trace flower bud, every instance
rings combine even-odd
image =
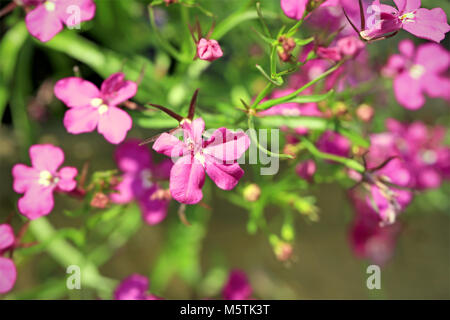
[[[213,61],[223,56],[223,53],[219,44],[216,40],[201,38],[197,45],[197,53],[198,57],[202,60]]]
[[[313,180],[312,179],[316,170],[316,165],[314,161],[310,159],[300,163],[296,166],[296,171],[297,175],[306,180],[309,182]]]
[[[261,191],[260,187],[256,184],[250,184],[244,188],[243,195],[243,196],[246,201],[253,202],[257,201],[259,199],[261,192]]]
[[[343,56],[354,56],[365,46],[363,42],[359,39],[353,36],[350,36],[342,38],[341,39],[337,41],[337,46],[340,52]]]
[[[366,104],[362,104],[357,108],[356,113],[357,116],[361,121],[366,122],[366,123],[371,121],[374,115],[374,109],[370,106]]]
[[[104,209],[108,205],[109,201],[109,199],[107,195],[106,195],[102,192],[99,192],[95,193],[90,203],[91,206],[95,208]]]

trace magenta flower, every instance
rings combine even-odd
[[[229,300],[249,300],[252,293],[252,288],[249,283],[247,277],[245,273],[239,270],[232,270],[229,275],[227,282],[223,289],[223,295],[224,299]]]
[[[364,201],[355,196],[351,196],[355,206],[356,214],[354,222],[352,224],[349,234],[349,238],[353,251],[357,257],[368,259],[373,263],[382,266],[386,264],[393,256],[398,236],[401,230],[399,223],[386,226],[380,226],[380,218],[376,212]]]
[[[323,152],[332,154],[343,157],[347,157],[349,155],[351,144],[349,140],[345,137],[331,130],[327,130],[321,135],[316,144],[318,149]]]
[[[14,263],[11,259],[2,257],[3,254],[14,246],[15,238],[13,230],[9,224],[0,224],[0,294],[6,293],[10,291],[13,287],[16,281],[17,273],[16,268]]]
[[[170,174],[170,191],[173,198],[181,203],[190,204],[194,204],[200,202],[203,196],[202,189],[205,177],[205,171],[218,187],[224,190],[230,190],[234,188],[244,173],[236,160],[242,156],[250,145],[250,139],[244,132],[233,132],[223,127],[214,131],[209,139],[204,141],[202,137],[205,126],[204,122],[202,118],[198,118],[192,121],[185,119],[180,123],[184,136],[184,141],[180,141],[176,136],[166,133],[161,134],[153,145],[153,149],[159,153],[165,154],[173,159],[179,157],[172,168]]]
[[[137,84],[131,81],[124,80],[125,75],[122,73],[114,73],[102,83],[100,91],[95,85],[88,81],[76,77],[72,77],[61,79],[55,84],[54,91],[56,97],[65,103],[69,108],[64,117],[64,125],[69,133],[76,134],[94,131],[97,127],[98,132],[102,134],[109,143],[118,144],[124,140],[127,133],[132,128],[132,120],[128,113],[116,107],[121,103],[131,98],[136,94],[137,88]]]
[[[139,145],[139,141],[135,140],[129,140],[118,146],[115,152],[115,160],[119,168],[123,173],[122,180],[117,187],[118,193],[111,194],[111,200],[116,203],[127,203],[135,199],[138,203],[141,209],[144,220],[151,225],[159,223],[166,217],[169,200],[156,198],[156,192],[161,189],[157,182],[159,180],[168,180],[172,163],[168,158],[159,164],[152,163],[151,155],[147,148]]]
[[[197,45],[197,53],[198,57],[202,60],[213,61],[223,56],[223,53],[221,48],[219,44],[216,40],[201,38]]]
[[[64,152],[59,148],[49,144],[42,145],[34,145],[30,147],[29,151],[32,167],[29,167],[23,164],[16,164],[11,171],[14,179],[13,188],[17,193],[23,193],[24,195],[18,202],[18,210],[25,216],[31,220],[33,220],[50,213],[54,206],[53,191],[59,191],[68,192],[73,190],[76,186],[76,182],[74,179],[77,174],[77,169],[73,167],[64,167],[57,171],[64,161]]]
[[[316,165],[314,161],[310,159],[305,161],[298,163],[295,169],[296,172],[298,176],[307,181],[311,182],[316,171]]]
[[[286,16],[292,19],[300,20],[302,18],[310,3],[311,2],[315,2],[315,0],[281,0],[280,4],[283,11]],[[326,0],[321,2],[320,7],[332,6],[336,6],[339,4],[339,0]]]
[[[421,108],[425,102],[424,94],[434,98],[439,97],[450,100],[450,78],[446,76],[450,63],[450,53],[438,44],[429,43],[421,45],[415,50],[412,40],[403,40],[399,45],[399,50],[401,54],[396,54],[390,57],[388,63],[382,70],[383,74],[389,76],[394,77],[394,90],[397,101],[403,106],[408,109],[415,110]]]
[[[50,40],[63,29],[64,24],[69,27],[73,27],[84,21],[90,20],[94,17],[96,9],[95,3],[91,0],[37,0],[32,2],[28,1],[27,5],[35,5],[36,7],[26,15],[25,21],[27,28],[31,34],[42,42],[46,42]],[[77,12],[79,12],[79,16],[77,17]]]
[[[122,281],[116,289],[114,293],[114,299],[117,300],[161,300],[158,297],[148,293],[149,283],[148,278],[144,276],[137,274],[133,274],[128,277]]]

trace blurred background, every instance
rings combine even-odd
[[[157,226],[147,226],[140,218],[140,212],[135,205],[80,211],[80,201],[62,195],[56,197],[55,207],[48,219],[57,231],[55,239],[15,252],[15,260],[19,275],[14,290],[4,297],[10,299],[95,299],[99,296],[94,287],[68,292],[65,288],[65,269],[47,252],[52,241],[63,239],[77,248],[97,265],[101,274],[116,283],[134,272],[149,276],[151,292],[168,299],[185,299],[220,298],[222,287],[231,269],[240,269],[247,274],[256,299],[450,299],[450,186],[447,181],[441,188],[420,194],[400,217],[401,229],[393,258],[382,268],[382,289],[370,291],[366,286],[366,269],[370,262],[355,257],[349,244],[349,231],[354,214],[345,189],[334,181],[311,185],[307,193],[317,198],[316,206],[320,209],[318,222],[297,218],[292,258],[285,263],[278,260],[264,233],[247,233],[248,211],[229,202],[230,193],[216,189],[209,180],[204,188],[210,209],[198,208],[192,214],[196,223],[189,227],[182,224],[177,215],[178,204],[172,202],[167,219]],[[227,117],[240,116],[239,110],[224,114],[223,109],[234,110],[241,97],[249,100],[265,86],[265,80],[253,65],[268,66],[267,47],[250,28],[260,28],[255,17],[240,20],[228,18],[237,13],[254,8],[254,1],[197,1],[202,7],[173,5],[155,7],[155,22],[165,40],[177,49],[193,46],[186,24],[198,18],[206,31],[213,22],[208,12],[214,13],[216,23],[226,20],[228,24],[219,29],[224,56],[220,63],[189,62],[175,59],[164,51],[150,23],[147,7],[149,1],[139,0],[116,1],[96,0],[97,10],[94,20],[83,23],[81,31],[66,30],[45,45],[31,37],[24,26],[24,12],[20,7],[0,20],[0,117],[0,224],[12,214],[12,224],[17,231],[25,220],[16,210],[18,196],[12,189],[11,167],[17,162],[28,163],[28,147],[37,143],[50,143],[62,147],[66,156],[65,164],[80,168],[89,161],[89,172],[117,169],[112,156],[115,148],[96,132],[74,136],[66,132],[62,120],[66,107],[53,96],[53,85],[59,79],[73,75],[75,65],[84,78],[98,85],[112,73],[123,70],[129,80],[137,80],[143,69],[143,80],[135,101],[160,104],[185,113],[193,91],[199,87],[198,114],[223,123]],[[393,117],[401,121],[421,120],[427,124],[449,126],[448,106],[444,100],[428,99],[426,106],[415,113],[401,108],[394,99],[389,80],[379,79],[378,88],[385,88],[381,96],[375,89],[367,97],[377,111],[371,132],[383,131],[385,118]],[[177,124],[171,119],[152,111],[145,114],[131,112],[135,124],[127,136],[145,139]],[[409,36],[401,31],[397,37],[368,46],[372,68],[382,67],[390,54],[397,52],[397,42]],[[271,29],[277,31],[283,23],[292,24],[281,12],[278,0],[263,0],[262,5]],[[450,12],[449,2],[422,0],[423,7],[442,6],[448,16]],[[270,206],[264,209],[268,217],[277,217],[280,209]],[[239,184],[254,182],[247,173]],[[284,160],[282,170],[292,169],[292,164]],[[24,240],[34,242],[33,232],[28,232]],[[300,32],[306,36],[312,33],[306,28]],[[448,35],[442,44],[449,49]],[[242,197],[242,188],[232,193]],[[1,8],[9,2],[0,0]],[[262,193],[270,193],[269,188],[263,188]],[[248,165],[243,167],[246,172],[252,170]],[[154,159],[163,159],[153,152]],[[416,44],[423,42],[414,38]]]

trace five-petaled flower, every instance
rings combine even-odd
[[[428,43],[421,45],[415,50],[412,40],[402,40],[399,45],[399,50],[401,54],[395,54],[390,57],[386,66],[383,68],[382,73],[387,76],[394,77],[394,91],[397,101],[403,106],[408,109],[415,110],[421,108],[425,103],[425,99],[424,94],[434,98],[438,97],[450,100],[450,78],[445,75],[450,65],[450,53],[440,45],[432,43]]]
[[[25,195],[18,200],[18,211],[31,220],[41,217],[50,213],[54,206],[53,191],[59,191],[68,192],[74,190],[77,184],[74,179],[78,172],[76,168],[72,167],[64,167],[58,170],[64,161],[64,152],[59,148],[49,144],[35,145],[30,147],[29,151],[32,167],[27,166],[23,164],[16,164],[12,169],[12,174],[14,179],[13,188],[17,193],[22,193]]]
[[[224,190],[230,190],[234,188],[244,173],[237,161],[245,152],[250,144],[250,139],[243,131],[233,132],[223,127],[214,131],[209,139],[205,141],[202,137],[205,128],[205,124],[202,118],[198,118],[192,121],[188,119],[181,121],[180,125],[184,134],[184,141],[180,141],[175,135],[166,133],[161,134],[154,144],[153,149],[158,152],[174,158],[179,157],[172,168],[170,174],[170,189],[172,197],[179,202],[187,204],[194,204],[200,202],[203,196],[202,189],[205,179],[205,171],[218,187]]]
[[[59,80],[55,85],[54,90],[56,97],[62,101],[70,108],[66,113],[64,119],[64,125],[69,133],[76,134],[95,131],[95,127],[110,143],[117,144],[121,142],[125,139],[127,132],[132,128],[132,120],[128,113],[116,107],[121,103],[131,98],[136,94],[137,88],[137,83],[128,80],[124,80],[125,76],[122,72],[113,74],[102,83],[100,91],[95,85],[90,82],[77,77],[70,77]]]
[[[6,293],[10,291],[13,287],[16,281],[17,275],[16,267],[14,263],[11,258],[1,257],[4,253],[14,246],[15,238],[13,230],[9,224],[0,224],[0,294]]]
[[[123,173],[122,180],[116,188],[118,192],[111,195],[111,200],[116,203],[127,203],[135,199],[138,203],[141,209],[144,220],[151,225],[159,223],[166,217],[169,200],[157,197],[157,192],[162,189],[157,182],[160,180],[168,180],[172,163],[170,159],[165,160],[159,164],[153,164],[150,152],[145,146],[139,146],[139,141],[135,140],[129,140],[118,146],[115,152],[115,160],[119,168]]]
[[[69,27],[73,27],[84,21],[90,20],[94,17],[96,9],[94,1],[90,0],[35,0],[31,1],[27,1],[24,5],[30,5],[37,6],[27,14],[25,20],[27,28],[31,34],[42,42],[46,42],[50,40],[63,29],[63,23]]]

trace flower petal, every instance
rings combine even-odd
[[[77,25],[81,22],[91,20],[95,15],[96,7],[95,3],[91,0],[59,0],[56,4],[56,11],[59,17],[67,26],[72,27]],[[77,15],[79,11],[79,18]]]
[[[133,274],[122,281],[116,289],[114,293],[114,300],[145,300],[146,292],[148,290],[149,282],[147,277],[137,274]]]
[[[13,230],[9,224],[0,224],[0,252],[4,249],[11,247],[14,243],[15,242],[15,238]]]
[[[188,151],[185,143],[181,141],[175,136],[171,134],[166,133],[162,133],[158,138],[153,145],[153,149],[157,152],[165,155],[172,158],[176,158],[181,156],[188,153]]]
[[[415,62],[425,68],[427,73],[439,74],[439,73],[447,71],[450,63],[450,53],[441,46],[437,44],[433,43],[428,43],[420,46],[417,51]],[[437,56],[440,59],[436,59]]]
[[[100,116],[98,126],[98,132],[102,134],[108,142],[113,144],[117,144],[121,142],[126,138],[127,132],[131,129],[132,125],[132,119],[128,113],[114,106],[110,106],[106,112]]]
[[[123,73],[115,73],[109,77],[102,83],[101,90],[102,96],[109,106],[115,106],[131,98],[136,95],[137,89],[137,85],[135,82],[129,81],[124,80],[125,76]]]
[[[45,215],[49,214],[53,208],[54,204],[53,195],[53,191],[54,187],[45,187],[38,185],[34,185],[28,189],[23,197],[19,199],[18,204],[18,208],[20,213],[27,217],[28,219],[33,220]]]
[[[145,192],[138,200],[142,213],[144,221],[150,225],[154,225],[159,223],[166,218],[169,201],[154,199],[156,200],[151,200],[151,195],[157,190],[157,186],[149,190],[149,192]]]
[[[15,192],[19,193],[23,193],[34,184],[38,182],[40,172],[36,169],[22,164],[15,164],[12,170],[13,180],[14,178],[13,184],[13,188]]]
[[[139,146],[140,141],[136,139],[130,139],[119,145],[116,149],[114,155],[115,162],[116,162],[119,169],[124,172],[136,172],[143,168],[150,168],[152,162],[151,158],[151,154],[146,146]]]
[[[94,131],[98,124],[100,116],[97,109],[88,105],[87,107],[83,107],[73,108],[66,111],[63,122],[66,129],[69,133],[76,134],[90,132]]]
[[[69,107],[84,107],[91,106],[91,100],[100,97],[100,92],[96,86],[90,82],[77,77],[69,77],[60,80],[55,84],[54,89],[54,93],[56,97]]]
[[[224,162],[234,161],[240,158],[245,152],[248,148],[250,144],[250,140],[248,136],[242,131],[235,132],[231,131],[223,127],[216,130],[208,140],[205,144],[204,153],[214,157],[219,160],[226,161]]]
[[[73,167],[63,167],[58,173],[59,179],[61,180],[59,180],[57,185],[60,190],[68,192],[68,191],[72,191],[76,187],[77,183],[75,179],[74,179],[78,173],[77,169]]]
[[[421,82],[417,80],[412,78],[408,72],[404,72],[395,78],[394,83],[394,90],[396,98],[399,103],[406,108],[411,110],[415,110],[421,108],[425,102],[425,99],[422,92]]]
[[[413,11],[416,9],[420,8],[421,4],[421,0],[394,0],[394,2],[396,5],[400,13],[408,13]]]
[[[39,5],[34,9],[26,15],[25,21],[27,28],[31,35],[32,35],[41,41],[46,42],[50,40],[58,33],[63,29],[63,25],[60,19],[55,11],[48,11],[44,5]]]
[[[134,175],[130,174],[124,174],[121,181],[115,188],[115,192],[111,193],[110,197],[113,202],[116,203],[125,204],[123,203],[128,203],[133,200],[135,195],[134,196],[133,186],[136,182],[134,181],[136,180]]]
[[[42,170],[46,170],[53,174],[55,174],[58,168],[64,161],[64,154],[61,148],[54,146],[50,144],[43,144],[41,145],[34,145],[30,147],[29,152],[30,157],[32,165],[35,169]]]
[[[16,281],[17,275],[16,267],[15,266],[14,262],[10,259],[2,257],[0,257],[0,294],[3,294],[9,292],[13,287]]]
[[[205,155],[205,168],[208,175],[215,183],[218,187],[224,190],[230,190],[234,188],[237,184],[242,176],[243,176],[244,172],[240,167],[238,163],[228,164],[223,164],[212,157]]]
[[[179,159],[172,168],[170,175],[170,191],[173,198],[181,203],[190,204],[195,204],[201,201],[203,195],[201,190],[203,186],[205,178],[205,170],[199,160],[188,155]]]
[[[434,41],[438,43],[445,38],[445,34],[450,30],[450,27],[447,22],[447,18],[445,12],[440,8],[436,8],[429,10],[424,8],[420,8],[414,13],[415,17],[412,19],[406,19],[403,23],[403,29],[418,37],[429,40]]]
[[[309,0],[281,0],[281,7],[283,11],[286,16],[292,19],[300,20],[303,16],[305,10]]]

